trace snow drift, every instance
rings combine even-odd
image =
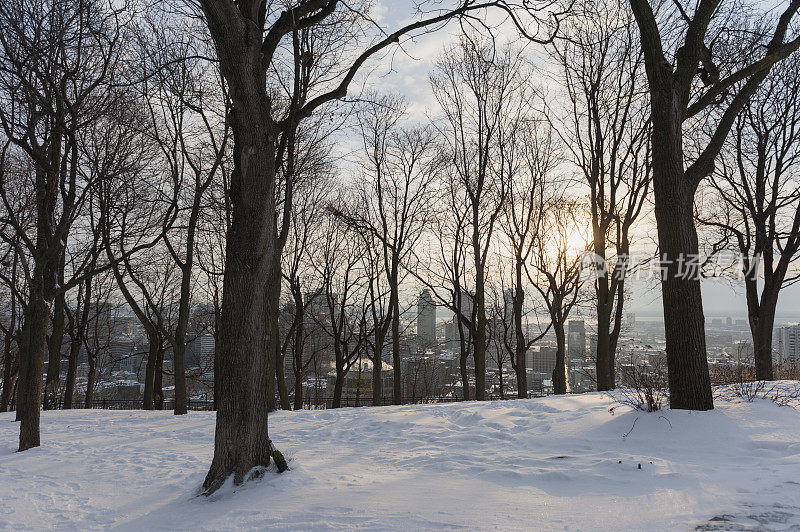
[[[565,530],[731,528],[800,526],[800,412],[761,400],[750,403],[718,401],[717,409],[709,412],[663,411],[648,414],[623,407],[609,413],[613,402],[602,393],[528,400],[276,413],[270,417],[271,436],[290,461],[291,471],[280,476],[272,472],[239,488],[228,486],[210,498],[196,496],[212,456],[214,413],[197,411],[177,418],[169,412],[115,411],[49,411],[42,414],[42,447],[16,454],[18,425],[11,414],[0,415],[0,526],[13,529],[179,529],[208,530],[246,528],[318,529],[348,527],[375,529],[483,528]]]

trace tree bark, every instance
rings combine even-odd
[[[274,253],[275,233],[274,166],[274,132],[269,129],[271,122],[269,115],[270,103],[263,93],[263,87],[239,86],[239,82],[264,81],[264,76],[242,71],[241,79],[234,80],[228,75],[233,102],[234,164],[231,186],[233,217],[226,244],[226,265],[223,283],[223,299],[219,348],[216,355],[219,359],[215,366],[219,373],[215,375],[219,396],[215,437],[215,454],[203,487],[207,493],[215,491],[232,474],[235,484],[241,484],[253,468],[268,466],[270,457],[267,419],[270,384],[275,378],[270,369],[277,342],[272,334],[277,313],[277,297],[280,278]],[[260,54],[257,47],[247,52],[254,55],[243,68],[253,69],[260,68]],[[261,41],[254,34],[253,41]]]
[[[11,304],[11,313],[8,327],[4,339],[2,394],[0,394],[0,412],[4,412],[8,411],[12,398],[12,391],[14,387],[13,369],[13,353],[12,348],[14,332],[17,326],[17,306],[12,299]],[[16,281],[16,263],[17,259],[15,256],[12,278],[12,283]]]
[[[614,363],[613,358],[614,354],[611,349],[611,336],[610,319],[611,309],[609,300],[610,294],[608,288],[608,280],[604,278],[598,280],[596,312],[598,321],[597,328],[596,361],[596,369],[597,391],[606,391],[614,388],[614,374],[613,370]]]
[[[695,187],[685,173],[681,130],[682,114],[677,95],[668,86],[662,91],[652,91],[652,119],[653,123],[652,144],[653,182],[659,249],[666,264],[662,265],[662,295],[671,408],[678,409],[705,410],[714,409],[707,359],[703,308],[699,273],[686,270],[687,261],[697,260],[699,255],[698,239],[693,217]]]
[[[554,320],[553,325],[556,337],[557,344],[555,366],[552,374],[554,394],[559,395],[567,393],[566,357],[566,345],[564,323],[562,320]]]
[[[380,328],[381,327],[375,326],[375,350],[372,371],[372,402],[373,406],[380,406],[382,403],[383,394],[382,379],[383,363],[382,358],[383,344],[383,340]]]
[[[471,397],[470,391],[469,372],[468,374],[467,362],[469,354],[469,341],[467,332],[460,318],[456,316],[459,333],[460,353],[459,361],[462,386],[462,401],[469,401]],[[455,307],[460,309],[460,306]]]
[[[391,328],[392,340],[393,385],[393,398],[396,405],[402,404],[402,379],[400,349],[400,326],[399,293],[398,284],[395,280],[391,287],[392,293],[393,304]]]
[[[154,370],[153,385],[153,408],[156,410],[163,410],[165,397],[163,390],[163,366],[165,350],[160,344],[156,356],[156,361]]]
[[[486,328],[487,322],[485,304],[485,273],[484,266],[485,262],[481,242],[478,203],[473,201],[473,227],[472,242],[475,265],[475,295],[473,301],[475,308],[475,325],[473,333],[473,351],[475,378],[475,400],[482,401],[486,399],[486,353],[487,341]]]
[[[0,395],[0,412],[7,412],[11,401],[12,381],[12,347],[11,326],[9,330],[5,336],[4,341],[3,368],[2,395]]]
[[[52,328],[50,337],[48,340],[48,363],[44,397],[43,398],[43,409],[46,410],[57,407],[58,399],[58,390],[60,379],[61,348],[62,346],[65,328],[65,295],[61,291],[55,298],[53,307]]]
[[[92,409],[94,402],[94,396],[96,377],[96,371],[97,353],[87,353],[88,357],[88,367],[87,384],[85,393],[84,404],[84,409]]]
[[[336,373],[334,389],[331,408],[337,408],[341,407],[341,401],[343,393],[343,386],[345,375],[344,367],[338,364],[337,363],[336,369]]]
[[[42,396],[42,379],[47,339],[47,326],[49,318],[49,305],[45,295],[46,274],[44,266],[37,265],[31,280],[29,290],[30,298],[26,309],[23,327],[23,337],[18,388],[17,413],[20,423],[19,452],[40,445],[39,427],[40,421],[40,408]]]
[[[756,380],[773,380],[774,376],[772,349],[774,320],[778,296],[778,291],[769,291],[765,289],[762,294],[760,306],[749,308],[749,321],[753,342],[753,351],[756,375]]]
[[[522,262],[516,259],[515,270],[515,280],[516,284],[514,293],[513,308],[514,331],[515,337],[515,360],[514,369],[516,373],[517,389],[517,397],[522,399],[527,398],[528,387],[527,380],[526,355],[528,350],[528,345],[526,336],[522,326],[522,320],[524,296],[524,291],[522,287]]]
[[[291,410],[291,405],[289,397],[285,374],[285,364],[284,351],[277,345],[276,350],[275,372],[277,385],[277,389],[280,402],[281,409],[286,410]]]
[[[304,367],[303,354],[305,335],[305,308],[302,296],[302,292],[299,285],[293,284],[291,290],[294,298],[296,317],[298,321],[296,326],[292,348],[293,360],[293,365],[295,381],[294,388],[294,410],[301,410],[303,407],[303,389]]]
[[[157,361],[161,347],[160,338],[152,331],[148,333],[148,353],[145,368],[145,377],[142,406],[143,410],[154,410],[154,399],[155,377]]]
[[[556,367],[553,368],[553,393],[557,395],[562,395],[567,393],[567,376],[566,357],[567,347],[566,336],[564,332],[564,322],[560,321],[556,321],[553,325],[556,335]]]

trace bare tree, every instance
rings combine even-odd
[[[612,2],[579,2],[576,8],[577,14],[565,24],[552,52],[561,70],[559,78],[566,92],[565,109],[551,110],[551,114],[561,116],[555,127],[589,188],[590,221],[592,230],[592,248],[597,262],[595,284],[597,327],[596,369],[598,390],[614,389],[615,383],[615,352],[622,324],[625,289],[633,226],[642,211],[650,185],[649,124],[646,91],[642,77],[644,67],[633,16],[624,6]]]
[[[694,1],[694,12],[688,11],[683,0],[673,0],[676,15],[669,21],[659,20],[649,0],[629,0],[638,26],[649,86],[652,128],[651,136],[654,198],[660,252],[665,262],[665,271],[661,283],[665,322],[665,331],[671,408],[706,410],[714,408],[706,352],[703,308],[699,277],[682,272],[687,260],[694,260],[700,250],[694,221],[694,201],[697,188],[704,178],[713,173],[715,163],[731,128],[740,112],[776,63],[786,58],[800,47],[800,37],[790,35],[790,28],[800,6],[800,0],[790,0],[777,16],[767,13],[758,14],[761,21],[744,39],[730,35],[746,14],[739,3],[705,0]],[[702,115],[715,120],[704,146],[700,146],[692,161],[687,163],[684,128]],[[675,31],[665,27],[678,18],[677,47],[673,52],[664,48]],[[721,52],[729,57],[739,52],[746,60],[718,62],[714,57]],[[724,44],[713,47],[718,39]]]
[[[556,363],[553,372],[553,388],[555,394],[565,394],[567,390],[566,355],[566,335],[565,326],[570,314],[578,302],[583,280],[581,273],[583,255],[587,244],[580,236],[579,227],[584,221],[578,218],[583,208],[580,203],[558,193],[539,208],[543,209],[544,222],[541,231],[537,233],[534,252],[527,270],[528,276],[547,307],[556,339]]]
[[[475,365],[476,400],[485,400],[486,386],[486,349],[487,341],[485,292],[488,258],[498,220],[508,193],[508,186],[502,167],[506,160],[499,156],[503,142],[503,129],[516,122],[526,103],[526,92],[521,53],[508,47],[496,51],[494,42],[476,37],[463,37],[458,45],[447,50],[437,64],[436,72],[430,76],[434,94],[445,116],[443,133],[451,161],[448,170],[452,170],[468,201],[471,259],[475,282],[472,292],[475,320],[471,330]]]
[[[23,295],[24,287],[20,285],[20,281],[25,278],[21,271],[23,269],[20,264],[21,258],[18,252],[17,246],[13,244],[4,248],[0,264],[3,270],[0,278],[7,292],[3,291],[9,308],[3,310],[7,320],[0,321],[0,331],[3,335],[2,370],[2,391],[0,391],[0,412],[8,411],[11,404],[16,383],[19,365],[19,337],[21,330],[21,316],[25,301]]]
[[[198,226],[206,192],[221,169],[230,135],[226,115],[227,98],[217,70],[209,66],[207,61],[194,59],[203,52],[194,49],[186,38],[191,28],[176,32],[163,28],[151,21],[142,46],[150,63],[145,68],[151,71],[140,86],[150,119],[146,133],[156,145],[167,172],[171,190],[168,194],[168,205],[163,221],[163,240],[165,248],[177,266],[180,277],[177,318],[173,329],[162,331],[172,346],[175,377],[175,392],[174,413],[178,415],[187,413],[186,360],[187,331],[191,310]],[[167,323],[163,318],[158,323]]]
[[[359,116],[359,123],[364,146],[363,179],[356,184],[356,200],[352,205],[344,204],[336,208],[336,214],[366,238],[376,240],[380,247],[379,256],[382,274],[389,288],[389,298],[386,312],[376,325],[373,373],[376,378],[382,374],[382,361],[380,356],[387,332],[391,326],[392,359],[394,376],[393,383],[393,399],[395,404],[402,404],[400,346],[400,309],[399,296],[403,268],[408,269],[412,250],[421,236],[430,211],[431,192],[438,162],[434,152],[433,131],[428,128],[398,128],[397,123],[404,113],[404,104],[400,99],[389,96],[376,96]],[[383,396],[379,380],[373,383],[374,400],[381,401]]]
[[[368,273],[363,267],[363,243],[347,226],[333,216],[329,216],[324,228],[324,238],[319,242],[320,246],[316,253],[317,258],[314,265],[321,287],[312,296],[311,304],[316,307],[322,306],[322,312],[313,312],[314,319],[330,340],[329,344],[333,351],[335,378],[331,408],[340,408],[346,375],[360,358],[364,346],[373,332],[366,327],[369,309],[367,284],[369,283]]]
[[[288,221],[285,216],[279,231],[275,206],[276,178],[301,121],[320,111],[328,102],[345,97],[352,80],[367,60],[403,38],[451,19],[501,2],[478,3],[472,0],[461,1],[453,10],[441,10],[395,31],[388,33],[362,48],[357,37],[349,35],[340,41],[346,52],[338,63],[348,65],[326,76],[332,82],[312,95],[294,91],[286,106],[275,106],[267,88],[270,69],[284,38],[304,29],[325,26],[337,29],[337,17],[350,16],[355,8],[335,0],[304,0],[280,11],[284,4],[265,0],[244,0],[233,5],[227,0],[200,0],[200,6],[214,44],[221,71],[228,85],[232,101],[231,126],[234,137],[234,167],[231,183],[232,222],[227,240],[218,370],[217,381],[220,397],[215,440],[215,456],[204,484],[207,493],[215,492],[232,473],[236,484],[240,484],[254,467],[264,467],[269,461],[266,398],[274,380],[274,356],[264,359],[263,353],[276,353],[276,333],[281,276],[280,263],[281,249],[288,233]],[[291,186],[287,185],[283,213],[291,213]],[[282,85],[297,86],[298,78],[294,75]],[[267,287],[263,293],[253,290],[254,285]],[[525,10],[536,16],[535,8]]]
[[[79,132],[105,113],[115,94],[108,82],[115,73],[125,21],[123,5],[104,5],[96,1],[72,2],[54,0],[45,2],[26,1],[0,5],[0,105],[0,124],[7,139],[22,150],[33,163],[33,185],[36,192],[36,234],[31,234],[13,217],[10,222],[32,259],[21,344],[20,374],[18,388],[18,414],[21,418],[19,451],[39,446],[39,410],[42,399],[42,373],[47,341],[47,328],[51,305],[57,298],[60,306],[65,293],[79,282],[81,274],[85,273],[85,261],[72,266],[72,279],[61,279],[68,236],[72,224],[85,205],[88,187],[79,174]],[[0,186],[7,212],[12,214],[5,186]],[[63,330],[63,317],[58,312],[56,326]],[[50,345],[61,345],[60,339],[54,334]]]
[[[441,178],[444,182],[433,202],[443,208],[431,220],[430,228],[423,244],[417,252],[416,262],[417,268],[409,272],[428,290],[437,304],[453,312],[453,326],[458,334],[459,354],[459,363],[463,400],[468,402],[475,394],[470,392],[470,377],[468,371],[468,362],[473,346],[472,339],[475,323],[475,307],[472,303],[472,296],[468,289],[470,283],[469,272],[467,266],[470,237],[468,233],[470,210],[470,206],[466,192],[456,180],[447,179],[446,172],[441,172]]]
[[[325,207],[332,192],[332,170],[329,155],[330,147],[319,139],[303,147],[303,157],[298,157],[299,167],[295,169],[296,197],[292,202],[292,210],[289,220],[290,228],[283,254],[282,274],[288,285],[292,303],[291,322],[280,345],[276,369],[278,388],[282,408],[289,409],[289,392],[285,382],[280,377],[284,372],[284,357],[290,346],[292,351],[292,370],[294,377],[294,409],[301,409],[303,404],[303,383],[316,353],[312,350],[312,355],[307,357],[305,348],[309,318],[306,311],[310,301],[304,299],[304,293],[313,293],[312,287],[313,271],[311,251],[319,244],[318,239],[323,237],[320,227],[324,224]]]
[[[765,82],[736,119],[732,136],[723,152],[718,168],[709,178],[710,191],[707,209],[700,208],[699,223],[714,229],[728,244],[724,249],[738,252],[745,286],[749,321],[753,342],[756,379],[771,381],[774,377],[772,354],[772,338],[776,309],[781,289],[796,282],[800,277],[791,267],[800,256],[800,183],[797,178],[797,170],[800,166],[800,78],[798,57],[792,57],[774,68]],[[763,284],[759,287],[759,269],[763,270]]]
[[[516,375],[518,398],[526,398],[528,389],[527,379],[526,354],[533,344],[543,338],[550,328],[533,335],[522,325],[526,315],[525,307],[527,277],[525,273],[527,265],[533,257],[534,247],[540,240],[538,236],[543,224],[546,182],[557,160],[557,155],[552,128],[533,119],[524,118],[506,132],[500,149],[503,160],[504,177],[509,189],[501,220],[501,228],[510,249],[510,278],[509,282],[510,298],[503,291],[504,299],[511,299],[504,302],[502,345],[510,355],[511,363]]]

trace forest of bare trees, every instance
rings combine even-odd
[[[596,322],[593,379],[599,392],[618,387],[618,346],[637,258],[661,266],[655,288],[662,296],[670,406],[677,409],[712,410],[700,276],[687,275],[687,265],[701,255],[699,231],[717,241],[714,251],[740,254],[757,379],[773,380],[772,335],[780,291],[800,279],[793,266],[800,255],[800,95],[798,0],[762,7],[720,0],[484,1],[423,2],[403,27],[378,18],[372,1],[171,0],[153,4],[131,0],[24,0],[0,3],[0,332],[3,336],[0,411],[17,410],[20,452],[40,445],[40,410],[93,406],[118,338],[140,331],[141,393],[135,399],[145,411],[170,405],[179,416],[205,385],[217,414],[214,455],[203,489],[212,494],[233,474],[236,485],[270,462],[268,412],[301,408],[330,374],[329,407],[341,407],[354,381],[357,401],[396,404],[443,389],[459,400],[530,396],[528,353],[546,334],[555,336],[554,394],[568,393],[567,324],[579,311]],[[424,113],[412,95],[381,86],[380,77],[420,39],[449,35],[416,85],[429,96]],[[442,375],[425,356],[437,348],[414,339],[417,297],[423,291],[442,316],[452,316],[453,369]],[[188,362],[189,345],[211,337],[214,362],[207,367]],[[492,369],[500,372],[498,390],[486,381]],[[511,367],[512,391],[503,379]]]

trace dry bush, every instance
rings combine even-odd
[[[728,401],[740,400],[746,402],[752,402],[757,399],[766,399],[782,406],[789,406],[793,408],[800,408],[800,381],[796,380],[796,368],[788,366],[784,367],[779,365],[774,368],[776,376],[794,380],[769,381],[757,380],[754,364],[748,359],[741,359],[730,364],[720,364],[713,368],[712,377],[715,398]]]
[[[658,411],[668,404],[669,397],[666,364],[664,357],[658,357],[647,363],[640,363],[620,366],[620,371],[622,386],[610,392],[609,395],[619,404],[629,406],[637,410],[648,412]]]

